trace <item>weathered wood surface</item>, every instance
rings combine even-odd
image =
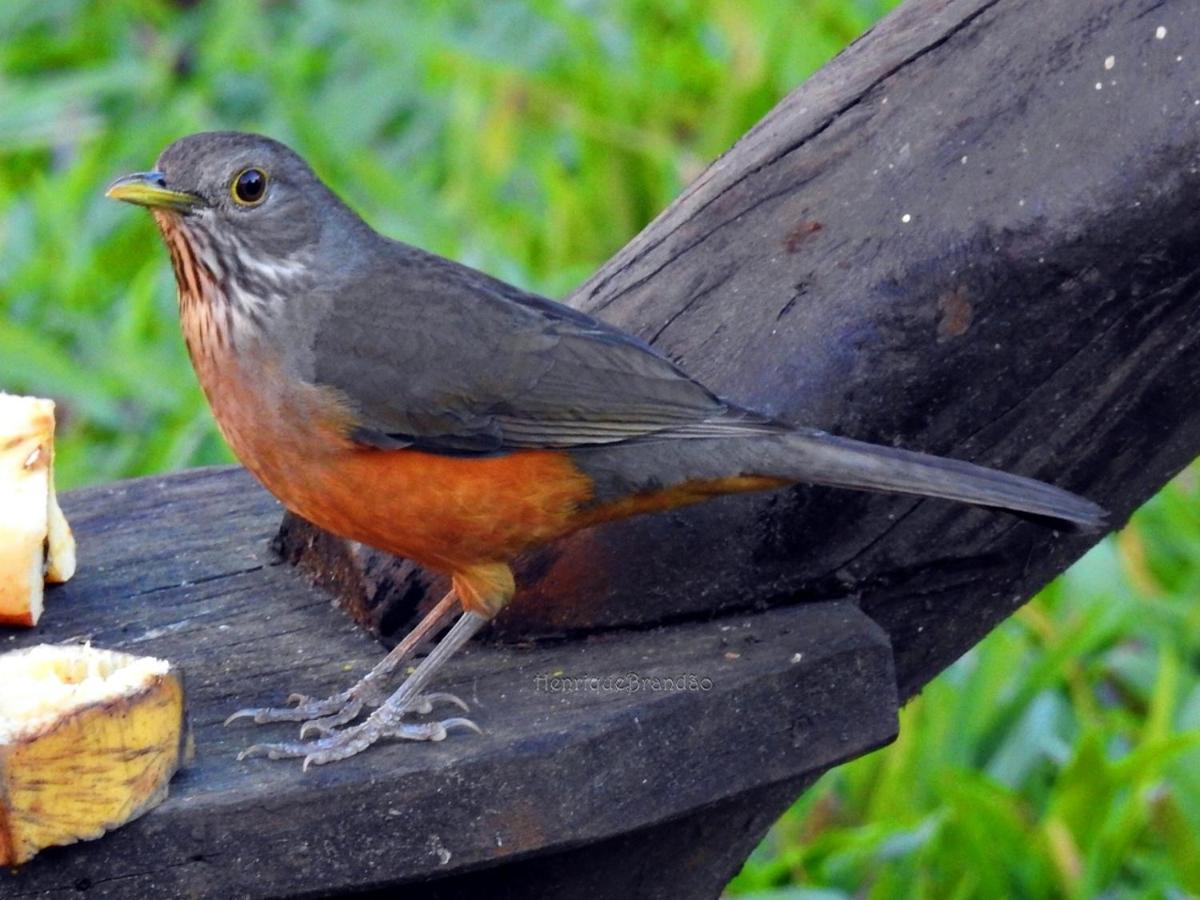
[[[1055,482],[1108,506],[1116,525],[1200,451],[1200,20],[1194,3],[1135,0],[911,0],[789,96],[571,298],[571,302],[646,337],[723,396],[792,421],[859,438],[959,457]],[[889,632],[895,647],[902,695],[908,697],[1085,550],[1094,537],[1059,535],[1012,517],[943,503],[800,487],[592,529],[523,561],[518,599],[497,624],[497,632],[516,637],[699,618],[726,611],[834,598],[854,599]],[[406,570],[381,590],[398,604],[370,611],[388,625],[407,626],[427,589]]]
[[[267,548],[280,508],[243,470],[228,468],[130,482],[68,494],[63,503],[80,543],[80,570],[74,581],[52,591],[43,623],[34,632],[0,632],[0,649],[86,637],[101,646],[170,658],[185,674],[198,755],[161,808],[98,841],[45,851],[18,873],[0,872],[0,897],[232,897],[324,894],[432,878],[425,896],[499,896],[504,883],[519,897],[573,896],[570,877],[603,881],[615,849],[627,844],[626,863],[595,896],[628,897],[638,884],[691,885],[689,896],[717,893],[779,809],[764,804],[755,815],[735,806],[760,803],[763,791],[785,785],[787,798],[826,767],[890,740],[896,730],[894,676],[886,636],[850,603],[832,603],[536,646],[478,645],[455,659],[440,686],[465,698],[486,735],[457,734],[439,744],[387,744],[333,766],[302,772],[297,762],[235,761],[237,751],[257,739],[292,736],[292,727],[221,726],[222,719],[237,707],[281,701],[292,689],[323,695],[345,686],[380,658],[383,649]],[[624,676],[711,678],[709,690],[555,691],[538,676]],[[525,858],[516,872],[494,877],[495,892],[446,877]],[[695,840],[690,854],[667,852]]]

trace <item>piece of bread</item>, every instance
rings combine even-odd
[[[44,581],[63,583],[75,574],[75,540],[55,497],[53,470],[54,452],[55,407],[53,401],[0,393],[0,625],[33,626],[42,614]]]
[[[20,865],[45,847],[93,839],[145,813],[166,798],[168,781],[192,756],[182,677],[167,661],[76,645],[42,645],[0,655],[0,824],[0,867]]]

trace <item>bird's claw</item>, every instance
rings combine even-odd
[[[312,741],[255,744],[238,754],[238,760],[264,756],[271,759],[302,758],[305,772],[310,765],[321,765],[353,756],[385,737],[419,741],[442,741],[453,728],[462,728],[482,734],[482,730],[471,720],[459,717],[433,722],[411,723],[391,721],[389,717],[372,716],[358,725],[334,731]]]
[[[469,712],[469,705],[456,695],[446,692],[431,692],[420,695],[412,700],[408,707],[408,711],[424,715],[429,714],[436,704],[444,703],[456,706],[463,712]]]
[[[278,708],[250,708],[238,710],[225,720],[226,726],[237,719],[250,718],[258,725],[281,722],[303,721],[298,735],[302,741],[312,736],[323,737],[333,734],[341,727],[353,721],[361,712],[366,703],[351,689],[332,696],[321,701],[314,701],[307,696],[296,693],[290,695],[287,702],[295,705]],[[429,714],[437,704],[445,703],[456,706],[464,712],[469,712],[469,707],[461,698],[446,692],[432,692],[416,697],[410,702],[406,711],[422,715]]]
[[[288,707],[246,708],[237,710],[224,721],[225,726],[239,719],[249,718],[256,724],[267,724],[283,722],[302,722],[301,737],[310,726],[317,728],[333,728],[350,722],[359,714],[365,705],[378,706],[386,700],[385,696],[375,691],[366,689],[366,685],[361,682],[353,687],[334,694],[322,700],[316,700],[304,694],[291,693],[286,700]]]
[[[359,705],[354,714],[361,708],[361,704],[348,689],[318,702],[302,694],[293,693],[287,699],[288,707],[246,708],[237,710],[226,719],[224,724],[228,725],[237,720],[249,718],[256,724],[266,724],[282,722],[305,722],[339,714],[356,701]]]

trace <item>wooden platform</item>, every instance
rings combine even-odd
[[[221,726],[226,715],[240,706],[279,702],[292,690],[324,696],[361,676],[384,651],[267,548],[280,516],[279,506],[241,470],[213,468],[68,494],[63,503],[79,538],[81,565],[76,580],[50,594],[44,623],[34,632],[0,632],[2,648],[86,638],[100,646],[168,658],[184,669],[197,748],[196,763],[176,780],[164,806],[98,841],[45,851],[22,871],[0,874],[0,897],[228,897],[327,894],[440,878],[404,896],[570,896],[584,890],[593,896],[628,896],[635,878],[650,879],[662,889],[725,883],[764,826],[730,804],[770,785],[792,785],[791,796],[826,767],[885,743],[894,737],[896,698],[887,636],[849,603],[825,603],[673,627],[607,632],[585,640],[537,645],[475,644],[454,661],[442,686],[466,698],[486,735],[458,734],[440,744],[385,744],[350,760],[303,773],[297,761],[235,760],[237,751],[257,739],[291,737],[290,727]],[[690,691],[644,682],[642,690],[568,690],[565,678],[627,676],[697,680]],[[690,855],[679,852],[671,823],[688,823]],[[612,853],[631,837],[639,849]],[[446,879],[487,866],[487,873]]]

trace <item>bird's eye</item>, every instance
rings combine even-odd
[[[257,168],[248,168],[239,173],[233,181],[231,190],[234,200],[241,205],[248,206],[254,206],[261,202],[265,196],[268,180],[265,172]]]

